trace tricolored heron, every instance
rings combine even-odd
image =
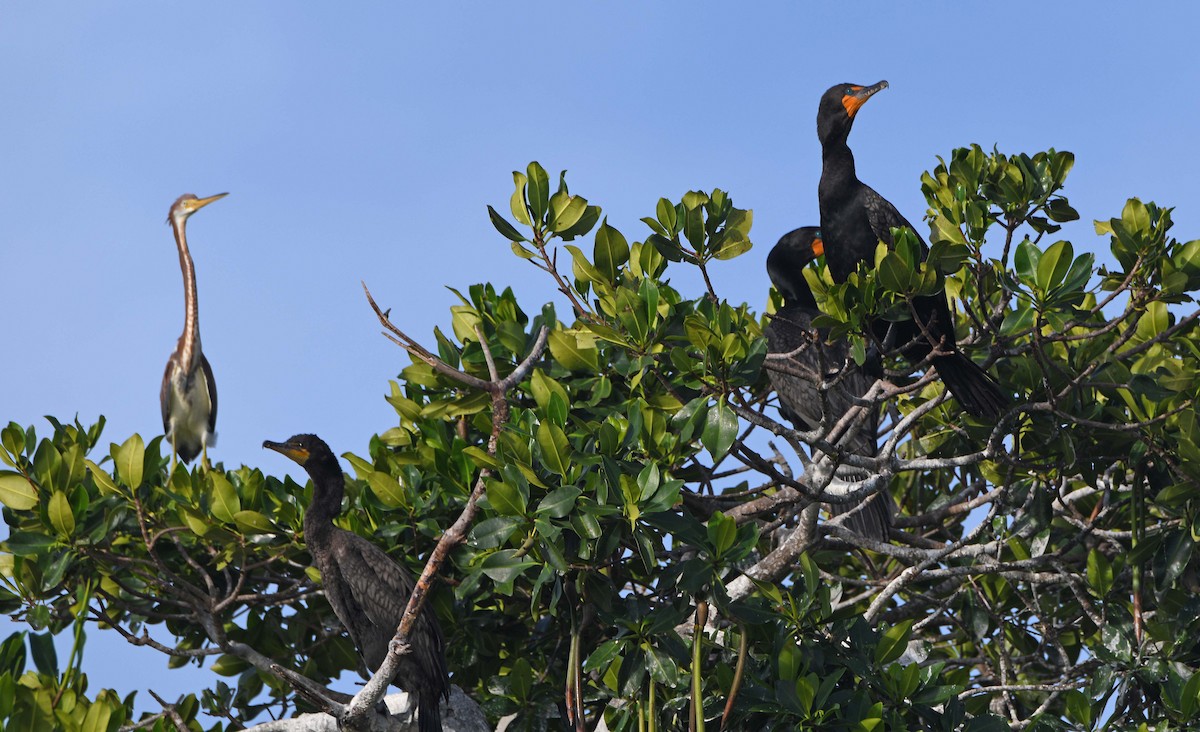
[[[354,533],[334,526],[333,519],[340,513],[345,483],[339,463],[326,443],[314,434],[298,434],[281,443],[264,440],[263,447],[279,452],[302,466],[313,481],[313,500],[305,512],[303,521],[305,544],[320,575],[325,596],[370,671],[376,671],[388,653],[389,644],[399,626],[415,584],[409,572],[373,543]],[[442,729],[440,699],[450,698],[441,631],[428,602],[423,607],[410,636],[411,653],[403,657],[393,683],[416,699],[419,732],[436,732]]]
[[[194,267],[187,243],[185,231],[187,219],[202,207],[227,195],[223,193],[201,199],[192,194],[181,195],[170,208],[168,222],[172,227],[178,251],[183,278],[185,302],[185,322],[183,332],[167,363],[160,390],[160,400],[164,431],[172,446],[172,473],[176,463],[176,455],[186,463],[202,453],[204,467],[208,466],[207,445],[215,442],[215,428],[217,412],[217,392],[212,370],[202,351],[198,322],[197,287]]]

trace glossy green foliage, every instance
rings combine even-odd
[[[974,147],[956,150],[921,181],[930,205],[927,253],[911,231],[898,230],[869,266],[836,287],[820,264],[807,272],[833,338],[849,338],[860,364],[875,354],[864,327],[869,318],[905,319],[912,296],[947,291],[958,317],[958,342],[1014,395],[1014,409],[996,426],[963,417],[938,383],[893,353],[880,353],[890,387],[879,460],[865,463],[900,506],[899,529],[911,537],[883,552],[855,551],[857,535],[819,522],[800,492],[818,481],[801,443],[825,439],[780,425],[765,373],[770,366],[760,313],[720,297],[724,261],[750,251],[752,214],[720,189],[658,200],[640,231],[623,230],[535,162],[516,173],[507,213],[488,207],[502,256],[510,249],[544,276],[546,305],[519,304],[512,290],[489,283],[455,289],[460,301],[425,346],[448,366],[480,379],[511,373],[546,327],[547,352],[511,392],[493,452],[493,400],[416,358],[385,391],[397,417],[346,459],[351,471],[340,525],[376,541],[416,573],[439,536],[456,520],[485,468],[480,511],[465,542],[452,550],[430,599],[445,631],[453,678],[495,719],[514,714],[511,729],[564,729],[568,682],[591,730],[602,716],[610,730],[683,729],[693,703],[717,726],[746,657],[726,722],[730,729],[992,730],[1018,719],[1029,730],[1182,726],[1200,721],[1200,604],[1196,599],[1200,433],[1193,404],[1197,391],[1194,293],[1200,285],[1200,243],[1172,239],[1170,211],[1132,199],[1119,216],[1096,224],[1117,265],[1096,271],[1092,241],[1041,241],[1078,216],[1062,192],[1074,158],[1063,151],[1011,156]],[[132,700],[88,690],[75,654],[61,664],[46,654],[48,633],[89,633],[146,630],[177,654],[171,664],[202,663],[216,674],[211,688],[174,702],[191,729],[204,729],[200,711],[245,722],[306,708],[289,685],[242,650],[248,647],[323,684],[358,662],[317,588],[300,531],[311,489],[249,467],[167,472],[159,438],[101,445],[101,427],[52,422],[52,436],[13,424],[0,431],[0,497],[11,536],[0,548],[0,608],[25,620],[35,632],[0,644],[0,720],[13,726],[52,719],[64,729],[113,729],[129,720]],[[714,625],[694,638],[692,620],[703,605]],[[704,282],[702,291],[680,292],[679,281]]]

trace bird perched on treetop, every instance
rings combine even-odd
[[[802,270],[823,252],[823,243],[817,227],[801,227],[783,236],[768,255],[767,266],[770,279],[783,298],[783,307],[775,313],[765,331],[771,356],[787,355],[786,359],[767,357],[768,378],[779,396],[782,414],[799,430],[809,431],[824,423],[831,428],[868,392],[875,379],[851,360],[846,341],[827,343],[827,333],[816,330],[811,321],[821,313]],[[850,512],[845,525],[863,536],[886,542],[889,536],[894,508],[891,495],[882,490],[871,495],[860,505],[830,503],[833,515]],[[858,421],[841,435],[829,440],[859,455],[876,456],[877,450],[878,408],[864,405]]]
[[[409,572],[369,540],[333,525],[333,519],[340,513],[345,483],[339,463],[327,444],[314,434],[298,434],[281,443],[264,441],[263,446],[283,454],[303,467],[313,481],[313,498],[303,520],[305,543],[320,574],[325,596],[370,671],[378,670],[388,652],[389,644],[399,626],[415,584]],[[418,728],[422,732],[437,732],[442,729],[440,699],[450,699],[441,630],[433,613],[427,603],[422,609],[410,635],[411,652],[403,656],[393,684],[408,692],[416,700]]]
[[[854,157],[846,142],[857,112],[871,96],[888,86],[886,80],[870,86],[845,83],[832,86],[821,98],[817,118],[817,129],[822,148],[823,164],[818,193],[822,234],[827,265],[834,280],[842,283],[861,261],[871,262],[879,240],[892,247],[892,227],[905,227],[916,230],[893,205],[856,177]],[[997,420],[1010,401],[991,377],[957,348],[953,320],[943,289],[934,294],[913,298],[913,320],[895,323],[895,343],[907,359],[918,363],[935,350],[941,353],[931,359],[939,376],[967,412],[981,419]],[[890,324],[880,319],[872,325],[876,337],[885,341]],[[924,257],[929,249],[918,233]]]
[[[203,464],[208,467],[207,446],[215,443],[215,430],[217,411],[217,391],[212,369],[202,351],[198,322],[198,308],[195,270],[186,239],[185,229],[188,218],[201,208],[227,195],[223,193],[201,199],[190,193],[180,196],[171,207],[167,221],[172,227],[178,251],[183,278],[185,301],[185,322],[183,332],[167,363],[160,389],[160,403],[166,439],[172,444],[172,472],[175,466],[176,456],[186,463],[203,453]]]

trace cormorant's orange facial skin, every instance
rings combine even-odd
[[[842,103],[849,117],[853,118],[858,110],[870,96],[857,96],[857,94],[848,94],[843,96]],[[862,86],[857,86],[851,88],[856,93],[862,90]]]
[[[811,247],[813,254],[818,257],[824,255],[824,249],[823,242],[819,237],[813,240]]]
[[[310,455],[309,451],[302,446],[291,443],[293,442],[278,443],[270,441],[264,441],[263,448],[271,449],[284,455],[302,466],[306,463]]]

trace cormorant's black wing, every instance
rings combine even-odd
[[[391,557],[369,541],[351,532],[337,531],[332,546],[332,554],[347,593],[347,609],[354,617],[348,620],[342,617],[370,671],[375,671],[386,656],[388,644],[399,624],[413,587],[413,580]]]
[[[796,422],[797,429],[809,430],[819,425],[824,417],[827,425],[832,426],[854,407],[876,381],[850,361],[848,345],[844,342],[826,343],[810,323],[815,313],[800,307],[786,306],[776,313],[766,330],[769,354],[792,354],[785,360],[771,358],[767,360],[768,377],[779,397],[786,416]],[[858,429],[838,440],[838,444],[857,454],[871,457],[877,453],[876,435],[879,415],[873,412],[863,416]],[[822,395],[818,385],[823,381],[833,383]]]
[[[334,556],[353,601],[361,608],[368,622],[362,623],[358,635],[359,650],[370,670],[375,671],[386,657],[388,646],[402,619],[415,583],[409,572],[378,547],[364,538],[350,532],[338,531],[338,536],[345,537],[334,542]],[[423,720],[422,730],[438,716],[438,699],[449,695],[442,633],[431,608],[427,601],[408,639],[413,650],[403,661],[394,683],[418,698]]]
[[[923,252],[929,250],[923,238],[917,230],[890,202],[864,183],[863,188],[863,201],[866,211],[869,224],[876,237],[890,246],[893,245],[892,228],[906,227],[912,229],[921,243]]]
[[[875,380],[850,360],[847,342],[824,343],[822,334],[812,328],[811,323],[818,311],[790,304],[777,312],[765,330],[770,355],[789,354],[786,359],[767,358],[768,377],[780,400],[780,412],[799,430],[809,430],[821,424],[823,417],[827,427],[832,427],[856,405],[856,401],[868,392]],[[855,511],[846,521],[847,526],[858,533],[883,542],[888,541],[895,503],[885,489],[872,495],[861,506],[845,503],[829,505],[834,515]],[[868,407],[857,423],[834,442],[855,454],[872,457],[877,454],[878,409]],[[822,392],[820,386],[822,381],[830,385]]]
[[[1009,398],[990,375],[957,349],[953,318],[943,290],[930,295],[916,298],[914,302],[915,316],[923,325],[902,326],[896,331],[900,336],[896,344],[902,347],[909,360],[919,361],[934,347],[950,352],[948,355],[935,357],[934,364],[941,379],[967,412],[979,418],[995,421],[1009,405]],[[923,252],[928,253],[928,247],[923,238],[892,204],[868,186],[864,185],[864,201],[870,225],[876,236],[890,246],[893,242],[890,228],[907,227],[913,230],[921,244]],[[928,343],[929,337],[940,338],[941,344]]]

